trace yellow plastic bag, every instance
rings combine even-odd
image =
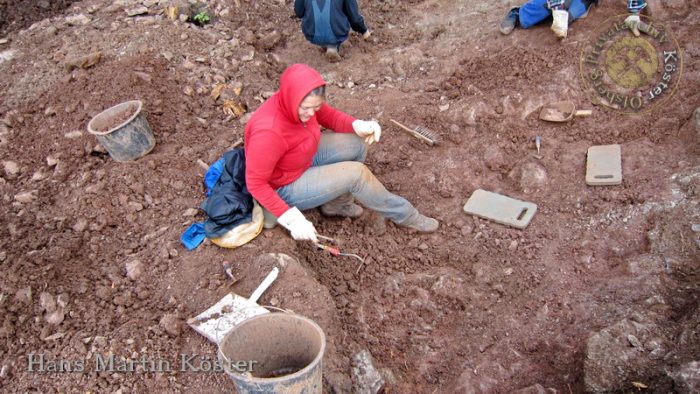
[[[235,248],[245,244],[259,235],[263,228],[263,211],[261,206],[254,199],[254,206],[252,214],[252,221],[235,227],[220,237],[216,238],[211,238],[212,243],[223,248]]]

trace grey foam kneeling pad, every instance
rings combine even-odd
[[[622,181],[621,158],[621,149],[619,144],[609,145],[591,146],[588,150],[587,156],[586,177],[586,183],[589,185],[619,185]]]
[[[463,209],[467,213],[502,224],[521,229],[525,228],[530,222],[537,210],[536,204],[515,199],[495,193],[479,189],[470,196]]]

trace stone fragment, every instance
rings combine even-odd
[[[148,13],[148,8],[143,6],[139,7],[138,7],[131,9],[125,10],[126,14],[130,17],[146,14]]]
[[[196,216],[199,211],[198,209],[194,208],[188,208],[183,214],[184,217],[191,217]]]
[[[56,310],[56,304],[55,300],[51,294],[47,292],[41,292],[39,298],[39,303],[42,311],[47,311],[45,312],[50,313]]]
[[[82,137],[83,135],[82,131],[78,130],[74,130],[64,134],[65,139],[66,138],[71,139],[76,139]]]
[[[88,223],[87,219],[83,218],[79,218],[73,226],[72,228],[75,232],[79,233],[84,231],[87,227]]]
[[[138,260],[127,262],[125,267],[126,271],[126,276],[133,281],[137,280],[141,275],[143,271],[143,264]]]
[[[19,302],[24,304],[28,304],[31,303],[32,297],[32,290],[30,286],[28,286],[18,290],[15,294],[15,300]]]
[[[64,62],[66,67],[68,71],[78,68],[86,69],[91,67],[97,64],[101,59],[102,55],[102,51],[98,51],[86,55],[82,55],[75,57],[69,59]]]
[[[282,36],[277,30],[273,30],[273,31],[269,33],[262,36],[257,42],[257,43],[262,49],[267,50],[273,49],[281,40]]]
[[[150,74],[143,72],[142,72],[137,71],[133,73],[141,80],[147,83],[149,83],[152,81],[152,77]]]
[[[14,200],[21,203],[25,203],[27,204],[32,202],[36,200],[38,192],[35,190],[31,190],[33,191],[30,191],[19,193],[14,196]]]
[[[74,26],[83,25],[83,26],[88,24],[91,22],[91,18],[88,16],[84,14],[76,14],[74,15],[70,15],[65,18],[66,23],[69,25]]]
[[[352,370],[354,386],[353,392],[359,394],[377,394],[383,387],[385,383],[381,375],[374,365],[371,353],[365,349],[353,355],[353,365]]]
[[[172,314],[164,314],[159,323],[159,325],[171,336],[176,337],[180,335],[181,331],[181,321],[176,315]]]
[[[142,204],[137,202],[136,202],[133,201],[128,203],[129,210],[133,212],[139,212],[143,210],[144,208]]]
[[[4,170],[7,175],[14,176],[18,175],[20,173],[20,169],[19,166],[16,162],[12,161],[3,161],[3,164]]]
[[[45,318],[46,322],[52,325],[58,325],[64,321],[65,317],[65,312],[64,308],[59,307],[54,311],[45,315]]]
[[[40,181],[45,179],[49,176],[46,173],[40,170],[34,173],[31,178],[31,181]]]
[[[535,162],[528,162],[522,165],[518,165],[511,170],[509,174],[510,178],[517,182],[520,188],[524,193],[529,194],[539,190],[543,190],[547,182],[547,174],[545,169],[539,164]]]

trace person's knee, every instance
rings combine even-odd
[[[531,0],[523,4],[519,9],[519,23],[521,28],[526,29],[531,27],[541,22],[546,19],[551,15],[551,11],[546,6],[546,0]]]
[[[349,140],[350,141],[346,140],[346,143],[350,150],[352,158],[350,160],[358,162],[364,162],[367,154],[367,145],[364,140],[360,137],[356,135],[352,135]]]
[[[360,162],[347,162],[347,170],[350,175],[351,173],[351,179],[354,186],[357,186],[363,183],[366,183],[372,180],[374,177],[369,168],[364,164]]]

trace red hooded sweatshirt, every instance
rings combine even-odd
[[[320,126],[338,132],[353,132],[352,123],[356,119],[324,103],[311,119],[304,124],[299,120],[298,109],[305,96],[314,89],[326,83],[316,70],[304,64],[294,64],[286,69],[280,79],[280,89],[257,109],[247,124],[245,131],[246,185],[253,197],[266,209],[278,217],[288,210],[289,206],[280,198],[275,189],[293,182],[301,176],[311,165],[320,140]]]

